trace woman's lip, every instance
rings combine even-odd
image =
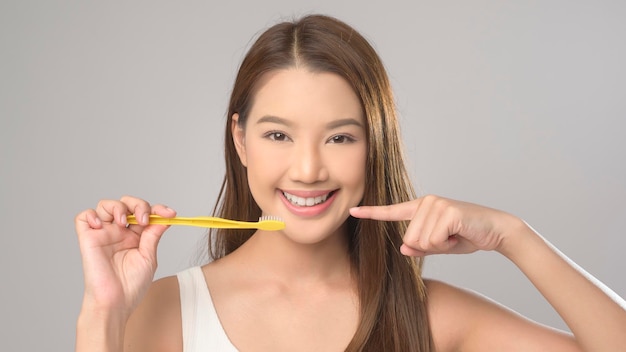
[[[313,217],[321,214],[327,210],[332,204],[338,194],[337,190],[333,191],[328,191],[332,192],[324,202],[316,205],[310,206],[299,206],[292,203],[286,198],[283,192],[291,193],[286,191],[279,191],[278,193],[281,199],[288,210],[294,214],[298,216],[307,217]],[[319,193],[318,191],[317,196],[327,194],[328,192],[324,193]],[[313,197],[309,195],[308,198]]]

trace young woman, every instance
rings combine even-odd
[[[157,243],[168,227],[147,224],[147,215],[175,216],[175,210],[131,197],[103,201],[75,217],[85,276],[84,301],[77,325],[77,351],[500,351],[617,351],[626,347],[626,312],[622,299],[609,295],[567,261],[523,221],[505,212],[435,196],[416,198],[405,169],[391,89],[381,61],[367,41],[351,27],[331,17],[311,15],[294,22],[276,24],[261,35],[249,51],[240,68],[230,100],[225,143],[226,175],[215,213],[223,218],[254,221],[265,215],[278,216],[287,223],[283,231],[216,230],[208,241],[213,262],[155,281]],[[420,271],[423,256],[438,253],[468,253],[478,250],[496,250],[511,260],[525,274],[567,323],[572,333],[561,332],[530,321],[485,298],[441,282],[422,279]],[[139,218],[139,225],[126,225],[129,213]]]

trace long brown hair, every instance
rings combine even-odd
[[[273,70],[300,66],[316,72],[331,72],[339,75],[349,82],[360,99],[366,119],[368,144],[366,167],[365,188],[362,205],[383,205],[403,202],[416,197],[405,167],[400,139],[398,122],[390,84],[382,62],[367,40],[351,27],[335,18],[319,15],[310,15],[295,21],[276,24],[260,35],[243,60],[236,78],[230,100],[225,131],[225,151],[226,173],[214,213],[221,217],[253,221],[259,218],[261,211],[250,193],[245,169],[238,159],[231,131],[232,115],[239,113],[239,123],[244,127],[254,99],[255,85],[264,74]],[[426,307],[426,292],[421,276],[422,260],[404,256],[398,252],[407,224],[402,222],[385,222],[350,218],[348,220],[350,256],[358,287],[360,307],[360,323],[347,351],[434,351]],[[245,230],[224,232],[217,230],[209,236],[209,254],[214,260],[232,252],[250,238],[253,232]]]

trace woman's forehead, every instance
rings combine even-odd
[[[352,118],[363,121],[363,111],[360,100],[349,83],[342,77],[336,74],[327,72],[315,72],[302,68],[290,68],[266,73],[261,79],[254,93],[253,105],[250,114],[251,118],[260,118],[267,115],[278,116],[285,118],[306,115],[314,115],[319,119]]]

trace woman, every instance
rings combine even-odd
[[[153,282],[158,241],[167,227],[147,224],[147,214],[175,217],[174,210],[131,197],[101,201],[96,208],[86,210],[75,217],[85,275],[85,295],[77,326],[77,351],[230,351],[422,351],[487,350],[614,351],[625,346],[626,313],[622,300],[613,299],[560,256],[522,220],[500,211],[434,196],[416,198],[405,169],[391,90],[383,65],[374,50],[358,32],[338,20],[323,16],[307,16],[297,21],[275,25],[262,34],[248,52],[240,68],[230,100],[225,143],[226,174],[215,214],[228,219],[255,220],[264,215],[280,216],[287,226],[280,232],[217,230],[209,240],[212,263]],[[486,299],[447,284],[420,278],[421,258],[434,253],[468,253],[478,250],[496,250],[507,257],[524,272],[570,327],[572,335],[536,324]],[[134,214],[141,224],[127,226],[127,214]]]

